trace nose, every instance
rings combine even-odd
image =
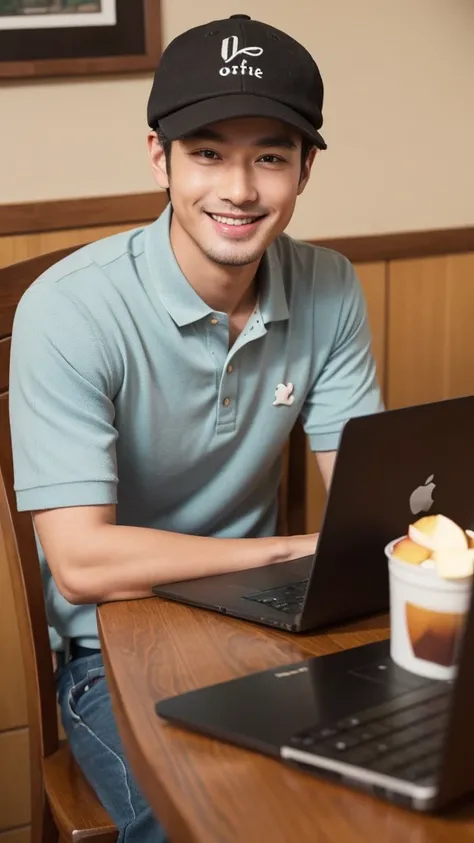
[[[244,166],[238,165],[226,168],[221,177],[218,190],[220,199],[224,202],[226,201],[236,207],[241,207],[246,204],[254,204],[258,198],[258,194],[251,171]]]

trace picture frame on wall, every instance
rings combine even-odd
[[[0,0],[0,79],[19,79],[58,76],[79,76],[138,72],[154,70],[162,53],[160,0]]]

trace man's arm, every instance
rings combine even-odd
[[[335,451],[323,451],[315,453],[316,460],[324,482],[326,491],[328,493],[334,468],[337,452]]]
[[[115,505],[72,507],[34,512],[35,527],[54,579],[62,595],[72,604],[91,603],[138,598],[150,596],[152,585],[224,573],[286,561],[313,553],[317,536],[311,535],[249,539],[227,539],[193,536],[146,528],[115,525]]]

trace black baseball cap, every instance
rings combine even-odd
[[[326,149],[326,144],[319,132],[322,125],[323,83],[318,67],[309,52],[289,35],[265,23],[253,20],[248,16],[239,14],[188,30],[174,39],[164,51],[156,71],[148,105],[148,124],[153,130],[159,127],[170,140],[183,137],[213,123],[226,119],[254,116],[278,119],[293,127],[320,149]]]

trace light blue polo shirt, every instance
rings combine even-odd
[[[351,263],[336,252],[280,236],[266,251],[259,272],[259,305],[230,350],[227,314],[213,311],[196,293],[180,270],[169,242],[170,207],[149,226],[109,237],[82,248],[50,268],[24,293],[15,315],[11,361],[10,408],[17,503],[20,510],[117,503],[117,523],[205,536],[226,537],[259,537],[275,534],[282,451],[294,424],[301,417],[313,451],[336,450],[343,425],[349,417],[382,410],[362,290]],[[39,546],[49,623],[60,637],[76,637],[84,646],[98,646],[95,606],[72,606],[59,594]],[[293,403],[274,403],[277,385],[293,383]]]

